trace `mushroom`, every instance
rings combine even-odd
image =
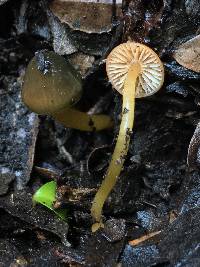
[[[122,117],[120,127],[119,133],[113,155],[109,166],[103,181],[94,198],[91,210],[91,214],[95,222],[92,227],[93,232],[103,225],[101,218],[103,205],[111,191],[115,185],[123,166],[125,158],[127,154],[129,146],[130,138],[132,131],[134,119],[135,97],[138,98],[149,96],[157,92],[162,86],[164,79],[164,72],[163,65],[156,53],[148,47],[142,44],[131,42],[126,42],[114,48],[109,55],[106,61],[106,68],[108,77],[113,86],[119,93],[123,95]]]
[[[82,93],[82,86],[81,77],[67,60],[53,52],[44,50],[36,53],[35,57],[30,62],[26,70],[22,91],[22,99],[29,109],[38,114],[45,114],[53,116],[54,118],[65,126],[85,131],[101,130],[112,126],[112,121],[110,117],[106,115],[90,115],[72,108],[73,105],[79,101]]]

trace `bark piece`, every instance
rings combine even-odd
[[[190,168],[194,169],[200,165],[200,123],[198,123],[194,133],[192,137],[189,145],[187,159],[187,163],[189,167]]]
[[[163,1],[154,1],[156,0],[149,1],[139,0],[136,0],[132,1],[127,1],[128,5],[123,9],[124,18],[125,22],[123,34],[123,40],[133,40],[137,42],[146,43],[148,42],[148,36],[151,30],[155,28],[159,28],[163,14],[164,10],[164,5]]]
[[[37,136],[38,130],[38,116],[32,113],[28,112],[26,107],[22,103],[20,97],[20,83],[13,78],[7,77],[8,82],[5,86],[7,87],[7,91],[3,89],[0,95],[0,129],[1,127],[0,136],[0,174],[5,176],[5,174],[15,176],[15,183],[18,189],[22,189],[26,185],[29,180],[33,164],[35,144]],[[6,183],[4,179],[0,179],[0,188],[4,187]]]

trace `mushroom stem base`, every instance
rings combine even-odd
[[[71,128],[77,129],[83,131],[99,131],[105,129],[113,127],[113,123],[111,119],[108,115],[90,115],[84,112],[79,111],[74,109],[68,109],[70,108],[59,111],[59,113],[54,113],[53,116],[54,118],[66,127]]]
[[[129,148],[130,136],[132,132],[133,124],[134,120],[135,98],[135,92],[136,82],[138,75],[140,71],[140,66],[136,63],[131,66],[128,73],[127,77],[125,81],[123,93],[122,119],[121,121],[119,133],[113,155],[111,161],[104,179],[99,189],[94,198],[91,210],[91,214],[95,223],[92,228],[93,232],[103,225],[101,221],[102,210],[104,203],[115,185],[122,169],[124,162],[126,156]],[[99,222],[99,227],[96,226]]]

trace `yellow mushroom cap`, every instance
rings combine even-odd
[[[62,57],[57,54],[53,52],[47,51],[40,51],[30,62],[27,67],[24,79],[22,90],[22,98],[23,102],[27,105],[29,109],[39,114],[51,114],[55,113],[64,108],[70,107],[74,104],[80,99],[82,91],[82,84],[80,75],[76,71],[69,62]]]
[[[153,94],[158,91],[161,87],[163,83],[164,79],[164,70],[162,62],[154,51],[148,47],[142,44],[138,43],[131,42],[127,42],[119,45],[112,50],[108,57],[106,61],[106,69],[109,80],[113,86],[119,93],[123,94],[124,83],[126,79],[130,66],[135,63],[139,63],[141,70],[137,80],[136,89],[136,97],[139,98],[149,96]]]

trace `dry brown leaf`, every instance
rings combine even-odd
[[[198,35],[194,38],[193,38],[181,45],[179,47],[175,52],[173,56],[178,63],[183,66],[187,68],[196,72],[200,72],[200,35]]]
[[[89,0],[55,0],[51,3],[50,8],[54,15],[58,17],[61,22],[67,24],[74,30],[78,30],[89,33],[98,33],[107,32],[112,29],[112,18],[114,14],[118,17],[121,16],[121,8],[122,2],[121,0],[117,0],[114,7],[112,0],[101,0],[97,1]]]

